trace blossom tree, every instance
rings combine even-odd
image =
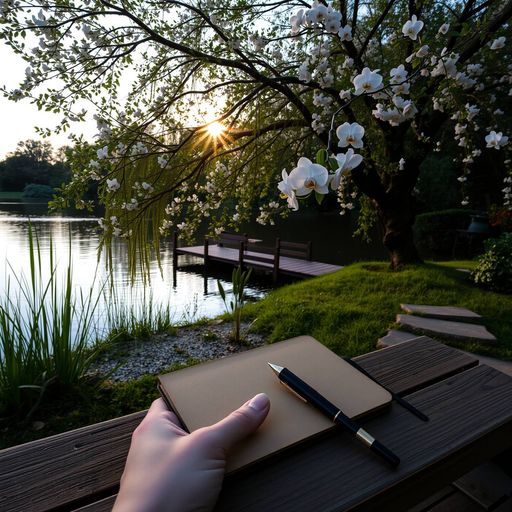
[[[449,128],[458,142],[463,205],[467,202],[463,187],[476,160],[486,151],[501,151],[504,170],[504,204],[512,208],[510,161],[507,156],[510,121],[504,110],[512,90],[512,55],[505,50],[510,41],[511,0],[421,1],[337,1],[332,3],[276,0],[255,3],[247,0],[121,1],[113,0],[0,0],[1,37],[27,60],[26,78],[18,89],[3,92],[14,100],[30,98],[41,108],[62,113],[61,131],[94,113],[99,132],[94,145],[77,138],[73,180],[63,196],[87,207],[81,196],[91,181],[97,181],[107,210],[102,224],[107,242],[111,236],[124,236],[134,249],[147,247],[149,224],[154,244],[173,227],[189,234],[206,218],[215,231],[248,219],[256,206],[259,223],[273,222],[273,216],[299,209],[306,197],[335,194],[342,214],[359,205],[366,219],[371,211],[383,226],[384,240],[393,267],[420,260],[411,237],[414,220],[414,190],[422,161],[433,151],[442,151],[442,134]]]

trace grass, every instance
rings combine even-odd
[[[505,359],[512,360],[512,296],[486,291],[472,285],[466,273],[460,272],[456,268],[471,268],[474,264],[470,262],[448,262],[410,266],[399,272],[390,271],[387,263],[361,263],[348,266],[334,274],[300,282],[274,291],[261,301],[245,307],[245,317],[254,320],[253,328],[268,335],[270,341],[274,342],[303,334],[310,334],[340,355],[352,356],[374,350],[376,340],[395,325],[396,314],[400,312],[400,303],[462,306],[468,308],[483,316],[483,322],[500,342],[494,347],[487,347],[474,343],[464,344],[450,343],[465,349]]]

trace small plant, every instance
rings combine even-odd
[[[231,335],[232,340],[236,343],[241,344],[241,337],[240,333],[241,329],[241,314],[242,308],[245,302],[245,288],[251,274],[251,269],[244,271],[239,267],[236,267],[232,273],[232,292],[233,296],[228,304],[225,291],[220,281],[217,280],[219,291],[225,305],[227,311],[233,318],[233,329]]]
[[[485,253],[479,257],[477,266],[473,271],[471,275],[473,281],[477,284],[495,291],[506,293],[512,293],[512,233],[504,233],[498,238],[485,241]]]

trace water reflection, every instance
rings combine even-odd
[[[0,202],[0,265],[5,261],[3,275],[0,279],[0,293],[5,296],[7,289],[7,280],[10,275],[10,296],[16,296],[16,281],[12,276],[24,274],[29,279],[30,258],[29,251],[29,219],[39,244],[43,263],[41,271],[44,279],[50,278],[50,247],[53,247],[58,278],[63,280],[70,254],[73,270],[73,281],[77,294],[81,289],[86,295],[92,287],[97,294],[108,281],[113,283],[116,294],[126,312],[132,307],[138,312],[143,306],[144,296],[151,297],[154,306],[170,306],[174,321],[190,320],[205,316],[211,317],[224,312],[224,305],[217,288],[217,277],[229,289],[230,268],[221,273],[204,275],[197,259],[189,256],[180,256],[178,269],[173,280],[172,248],[170,242],[163,242],[160,253],[160,269],[154,253],[151,258],[149,287],[145,288],[141,275],[132,284],[127,263],[127,246],[120,240],[114,241],[112,249],[112,271],[111,276],[106,270],[104,253],[98,254],[99,233],[97,219],[89,217],[76,217],[64,215],[45,216],[45,205],[29,203]],[[260,297],[267,291],[270,281],[250,283],[247,291],[252,298]],[[106,303],[100,300],[99,318],[105,313]]]

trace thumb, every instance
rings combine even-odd
[[[260,393],[223,419],[210,427],[210,433],[216,436],[218,443],[224,450],[228,451],[233,445],[247,437],[251,433],[255,432],[265,419],[270,409],[270,401],[268,396],[264,393]]]

